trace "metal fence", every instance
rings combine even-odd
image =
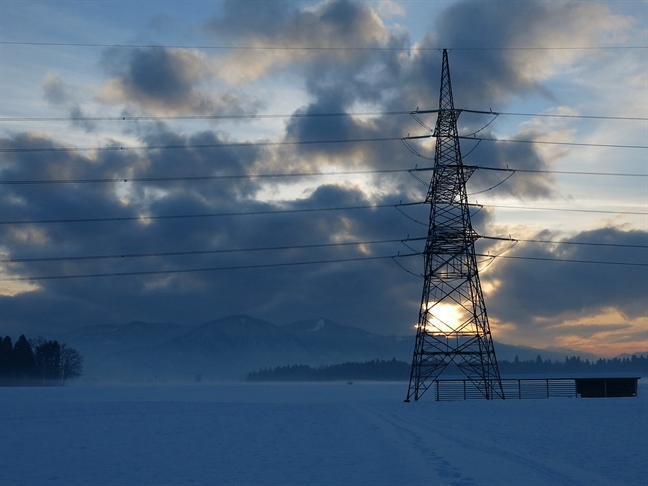
[[[575,379],[554,378],[550,379],[533,378],[533,379],[501,379],[505,399],[539,399],[563,397],[568,398],[577,396]],[[432,390],[436,401],[481,399],[485,398],[481,390],[472,382],[468,380],[441,380],[434,383]]]

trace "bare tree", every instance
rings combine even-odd
[[[61,345],[56,341],[52,341],[41,338],[37,338],[34,353],[37,369],[41,379],[45,381],[55,381],[61,377],[61,370],[60,366],[61,362]]]
[[[60,351],[60,365],[61,381],[62,383],[69,378],[78,377],[82,375],[83,367],[83,357],[74,349],[69,347],[65,344],[62,344]]]

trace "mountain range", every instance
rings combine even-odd
[[[154,382],[244,379],[248,372],[265,368],[297,364],[316,366],[354,361],[361,362],[378,359],[411,361],[415,336],[387,336],[371,333],[356,327],[341,325],[325,318],[300,321],[281,326],[246,315],[235,315],[193,326],[187,326],[170,323],[149,323],[138,321],[116,326],[104,325],[83,327],[49,338],[56,339],[78,350],[84,358],[84,381]],[[498,359],[513,361],[516,355],[522,360],[536,359],[539,354],[543,359],[562,360],[567,356],[579,356],[583,359],[596,360],[596,356],[571,350],[549,350],[495,343]]]

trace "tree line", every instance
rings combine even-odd
[[[313,367],[306,365],[291,365],[272,368],[266,368],[256,371],[250,372],[246,378],[250,381],[330,381],[349,380],[400,381],[409,379],[411,367],[410,363],[393,358],[391,361],[375,360],[362,363],[358,362],[350,362],[325,366]],[[600,359],[594,361],[584,360],[579,357],[566,357],[565,361],[543,360],[539,354],[535,360],[521,360],[516,356],[514,361],[502,360],[498,362],[501,376],[526,374],[563,375],[587,373],[591,374],[610,373],[625,373],[642,377],[648,377],[648,356],[634,356],[626,358]]]
[[[56,341],[47,340],[41,337],[30,341],[22,334],[14,344],[9,336],[3,337],[0,341],[0,385],[6,386],[27,385],[63,384],[68,379],[81,376],[83,371],[83,357],[74,349]]]
[[[499,362],[500,375],[511,374],[567,374],[590,373],[622,373],[635,374],[642,377],[648,377],[648,356],[634,355],[630,357],[592,360],[584,359],[577,356],[566,357],[564,361],[543,360],[539,354],[535,360],[520,360],[517,355],[512,362],[504,360]]]
[[[399,381],[408,378],[410,370],[410,364],[403,361],[397,361],[395,358],[389,361],[381,360],[374,360],[362,363],[358,362],[350,362],[325,366],[313,367],[306,365],[300,365],[282,366],[274,368],[265,368],[248,374],[247,379],[251,381],[326,381],[349,380],[368,380]]]

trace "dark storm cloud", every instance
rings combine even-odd
[[[625,231],[615,228],[603,228],[582,232],[563,241],[604,243],[611,245],[635,245],[643,248],[594,246],[567,244],[546,245],[531,243],[521,243],[506,256],[522,256],[537,260],[527,260],[503,259],[495,264],[487,278],[499,282],[497,290],[489,296],[490,311],[501,321],[514,323],[521,328],[532,328],[544,322],[554,322],[581,314],[593,316],[604,313],[605,309],[615,309],[630,319],[645,316],[648,287],[648,275],[645,267],[601,264],[551,262],[546,260],[562,259],[601,262],[622,262],[640,264],[647,263],[645,246],[648,242],[648,233],[639,230]],[[530,239],[556,240],[560,237],[549,231],[545,231]]]
[[[114,49],[106,51],[104,63],[112,77],[112,88],[116,91],[115,95],[120,95],[139,104],[156,108],[169,108],[188,107],[197,108],[202,112],[205,107],[206,101],[199,96],[195,88],[202,74],[202,66],[199,56],[184,50],[177,50],[171,51],[161,47],[146,49],[136,49],[129,52],[125,60],[122,53]]]
[[[102,63],[110,78],[100,93],[99,98],[106,103],[132,105],[146,112],[166,114],[211,114],[216,113],[223,115],[244,112],[254,112],[260,104],[254,100],[242,100],[234,93],[222,93],[215,95],[207,91],[201,84],[209,77],[209,69],[204,58],[199,52],[186,49],[169,49],[161,47],[131,49],[126,53],[116,48],[105,50]]]
[[[194,188],[175,181],[132,184],[69,184],[4,186],[1,197],[4,220],[38,220],[146,216],[157,210],[167,214],[186,214],[210,212],[224,201],[236,202],[238,198],[253,191],[252,183],[245,179],[234,180],[223,183],[196,180]],[[20,153],[5,155],[2,175],[8,180],[86,179],[226,175],[245,174],[244,163],[254,149],[246,149],[240,157],[225,150],[201,151],[191,148],[182,148],[183,144],[200,142],[219,143],[218,139],[212,133],[198,134],[185,138],[163,131],[156,137],[150,134],[149,143],[159,143],[160,137],[175,144],[176,150],[153,150],[139,154],[131,151],[100,151],[92,156],[74,152]],[[150,233],[145,224],[117,225],[94,223],[72,223],[63,225],[52,224],[32,225],[2,225],[4,243],[18,245],[25,236],[25,228],[35,229],[42,240],[42,245],[36,245],[37,251],[57,252],[57,241],[70,251],[75,250],[81,254],[104,247],[106,251],[124,252],[128,248],[136,251]],[[3,139],[3,147],[27,147],[55,148],[56,144],[49,139],[28,135],[21,135],[13,139]],[[114,241],[105,239],[107,232],[115,237]],[[168,242],[170,238],[161,238],[159,242]]]
[[[464,153],[468,154],[463,161],[465,165],[473,165],[496,169],[543,171],[550,170],[551,166],[531,143],[516,143],[484,141],[478,144],[478,141],[462,140],[461,145]],[[483,169],[475,172],[469,180],[468,193],[476,197],[479,193],[488,192],[492,189],[497,189],[497,195],[510,195],[523,199],[530,199],[547,198],[556,195],[554,176],[550,174],[517,172],[511,176],[511,172]],[[489,131],[482,131],[479,136],[486,138],[495,138]],[[512,139],[532,140],[534,137],[515,137]]]
[[[572,45],[596,45],[597,37],[613,26],[615,21],[606,7],[597,3],[529,1],[515,2],[500,0],[485,2],[473,0],[467,0],[455,4],[446,9],[439,18],[434,36],[422,44],[448,48],[477,47],[495,48],[490,50],[451,51],[455,59],[453,63],[453,80],[463,96],[463,102],[484,108],[507,101],[513,95],[536,93],[551,97],[550,91],[542,84],[545,77],[559,67],[572,61],[583,53],[547,49],[527,50],[515,50],[521,47],[564,47]]]
[[[390,332],[408,302],[387,305],[387,297],[403,287],[403,278],[415,287],[419,284],[390,260],[264,268],[270,264],[394,255],[407,249],[400,244],[311,248],[299,246],[406,237],[410,222],[393,208],[333,211],[150,220],[145,216],[235,213],[371,205],[361,190],[333,185],[320,186],[310,197],[276,205],[253,200],[259,183],[245,178],[222,181],[155,181],[127,184],[6,185],[0,196],[4,221],[66,219],[106,217],[142,217],[141,221],[126,221],[44,224],[1,225],[3,258],[121,255],[187,251],[215,253],[137,258],[117,258],[5,263],[5,270],[13,276],[82,275],[248,266],[259,267],[233,271],[206,271],[152,275],[35,281],[39,289],[2,299],[3,329],[25,332],[29,329],[59,329],[103,322],[118,323],[136,319],[193,323],[243,311],[281,322],[324,315],[350,323],[372,327],[379,332]],[[77,179],[112,177],[127,173],[128,177],[244,174],[248,166],[264,152],[250,146],[236,149],[198,150],[190,145],[218,143],[219,139],[210,131],[183,137],[158,125],[159,133],[151,131],[141,142],[156,145],[162,140],[180,148],[173,150],[150,150],[139,153],[120,151],[99,151],[91,155],[76,152],[14,153],[4,159],[4,180]],[[55,141],[23,133],[13,139],[2,139],[3,148],[58,147]],[[382,303],[367,311],[360,300],[371,295],[383,296]],[[232,252],[228,250],[265,248],[273,246],[296,246],[290,250]],[[353,291],[358,295],[357,307],[351,305]],[[385,275],[385,280],[375,278],[376,274]]]
[[[265,150],[253,146],[241,148],[217,147],[232,142],[228,136],[210,131],[197,132],[190,135],[183,135],[176,133],[164,126],[160,126],[156,130],[145,133],[142,138],[146,145],[160,147],[171,146],[176,147],[172,150],[164,149],[158,149],[148,150],[146,156],[146,165],[139,166],[133,176],[146,176],[153,170],[168,177],[179,176],[185,176],[192,173],[198,176],[220,176],[245,175],[256,160],[264,156]],[[243,184],[248,185],[252,184],[248,181],[243,183],[231,184],[237,191],[241,189]],[[160,188],[168,187],[167,181]]]

